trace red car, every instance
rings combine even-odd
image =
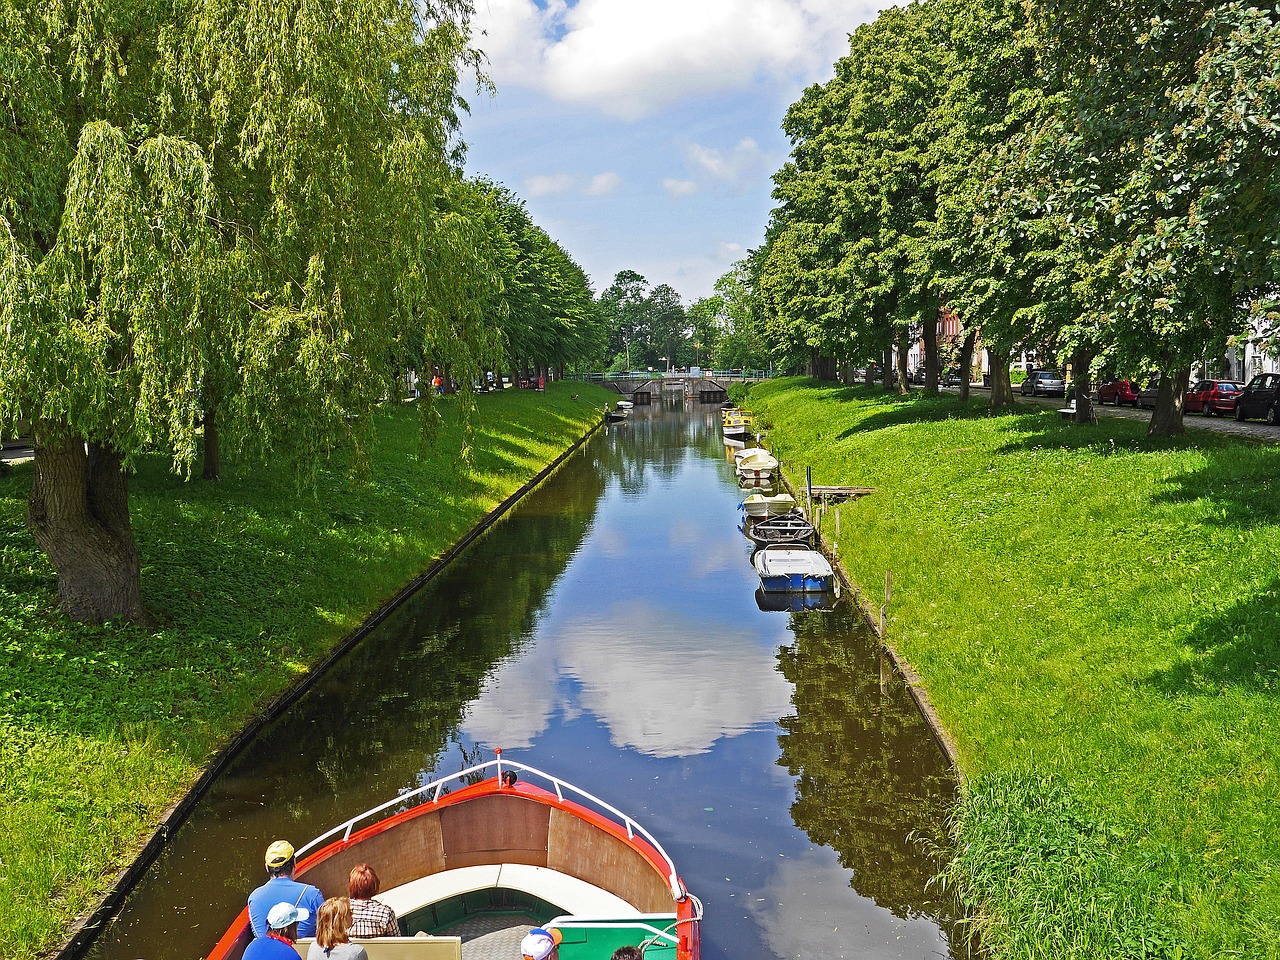
[[[1098,404],[1111,403],[1117,405],[1124,404],[1138,406],[1139,387],[1132,381],[1126,379],[1104,383],[1097,388]]]
[[[1233,413],[1243,385],[1237,382],[1221,380],[1204,380],[1196,382],[1184,396],[1184,411],[1189,412],[1200,412],[1207,416],[1218,414],[1228,415]]]

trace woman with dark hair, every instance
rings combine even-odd
[[[352,936],[363,937],[398,936],[400,932],[396,915],[392,908],[372,898],[380,888],[380,882],[376,873],[370,865],[362,863],[353,868],[349,876],[349,892],[353,921]]]
[[[368,954],[364,947],[350,942],[352,920],[351,903],[347,897],[335,897],[325,901],[318,911],[316,937],[308,951],[307,960],[368,960]]]

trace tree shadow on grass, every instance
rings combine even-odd
[[[1280,522],[1280,446],[1236,442],[1202,447],[1208,463],[1201,469],[1185,473],[1167,480],[1167,489],[1154,498],[1154,503],[1175,505],[1204,500],[1214,507],[1201,522],[1228,527]]]
[[[1166,694],[1173,695],[1218,692],[1231,688],[1274,695],[1280,691],[1280,575],[1272,575],[1248,596],[1241,598],[1227,608],[1192,625],[1183,641],[1199,656],[1153,673],[1147,679],[1148,684]]]

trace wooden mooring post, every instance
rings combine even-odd
[[[884,598],[884,602],[880,609],[879,630],[882,641],[886,633],[887,621],[887,612],[891,600],[892,584],[892,575],[891,570],[886,570]]]

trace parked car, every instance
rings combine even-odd
[[[1161,382],[1161,378],[1157,376],[1152,378],[1143,389],[1139,392],[1136,406],[1144,408],[1154,409],[1156,405]]]
[[[1097,392],[1098,404],[1110,403],[1118,406],[1122,404],[1137,406],[1139,389],[1137,384],[1127,379],[1120,379],[1104,383],[1099,386]]]
[[[1243,385],[1234,381],[1218,380],[1202,380],[1194,384],[1184,397],[1184,410],[1188,412],[1198,412],[1208,416],[1216,414],[1231,414],[1235,409],[1237,400]]]
[[[942,385],[948,387],[957,387],[961,386],[962,382],[961,376],[959,370],[952,368],[945,372],[942,378]]]
[[[1022,396],[1065,396],[1065,382],[1061,374],[1055,370],[1045,369],[1031,370],[1019,388]]]
[[[1263,373],[1252,378],[1239,394],[1234,411],[1236,420],[1260,418],[1273,425],[1280,425],[1280,373]]]

